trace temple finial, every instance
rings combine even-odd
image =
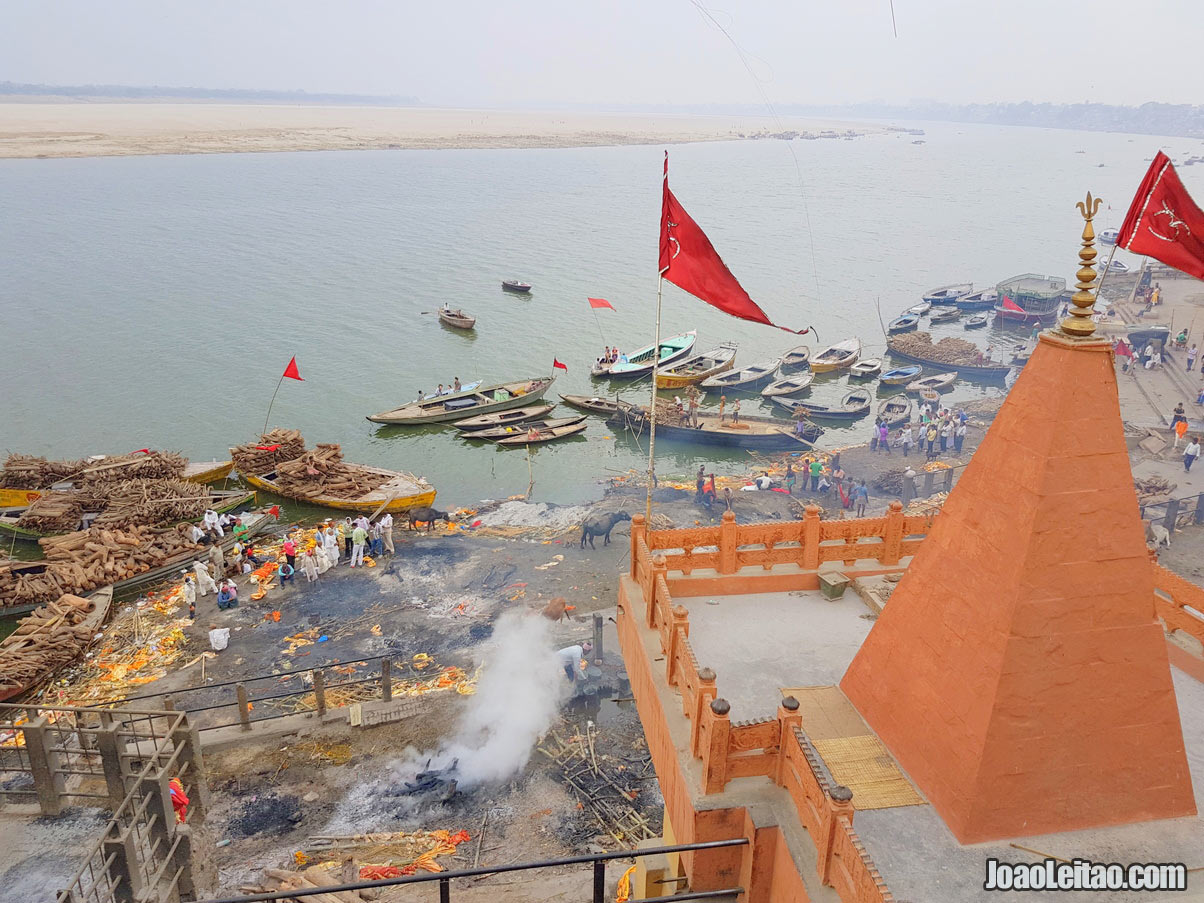
[[[1092,221],[1102,202],[1100,198],[1095,198],[1088,191],[1085,201],[1080,201],[1076,205],[1085,221],[1082,236],[1082,247],[1079,252],[1080,266],[1076,274],[1078,291],[1072,296],[1070,315],[1061,322],[1060,327],[1064,334],[1082,337],[1091,335],[1095,330],[1096,323],[1091,319],[1096,298],[1092,290],[1096,287],[1097,274],[1094,267],[1097,254],[1095,247],[1095,235]]]

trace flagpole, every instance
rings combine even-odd
[[[599,330],[600,338],[603,338],[604,345],[608,345],[608,343],[604,336],[602,329],[601,331],[600,321],[597,314],[595,309],[591,306],[591,310],[594,316],[597,327]]]
[[[1095,298],[1102,301],[1102,296],[1100,292],[1107,276],[1110,271],[1110,267],[1114,257],[1117,245],[1113,244],[1108,259],[1100,276],[1100,280],[1095,289]]]
[[[283,381],[284,376],[283,373],[274,392],[270,403],[262,432],[262,434],[266,434],[271,411],[276,396]]]
[[[651,528],[651,498],[655,476],[654,466],[657,400],[657,380],[660,350],[659,346],[660,340],[661,312],[663,281],[663,273],[658,278],[657,308],[653,354],[653,362],[651,386],[650,415],[650,441],[648,474],[645,517],[645,523]]]

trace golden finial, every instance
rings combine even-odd
[[[1102,202],[1100,198],[1094,198],[1088,191],[1085,201],[1080,201],[1076,205],[1085,221],[1082,236],[1082,247],[1079,252],[1080,267],[1076,273],[1078,291],[1071,298],[1072,306],[1069,316],[1061,322],[1061,331],[1065,334],[1082,337],[1091,335],[1095,330],[1095,322],[1091,319],[1096,298],[1093,292],[1097,277],[1094,267],[1097,254],[1094,244],[1095,236],[1092,221]]]

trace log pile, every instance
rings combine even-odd
[[[983,351],[972,342],[953,337],[946,337],[934,344],[930,333],[920,331],[890,337],[888,343],[890,348],[919,358],[952,365],[965,366],[980,365],[984,363]]]
[[[176,452],[151,452],[146,454],[137,454],[117,456],[110,456],[89,465],[85,468],[78,481],[85,486],[139,479],[163,480],[168,479],[182,479],[187,462],[186,458]]]
[[[235,467],[240,473],[256,475],[267,473],[274,469],[280,464],[298,458],[306,452],[305,443],[300,431],[277,428],[261,435],[259,441],[237,446],[231,449],[231,455]]]
[[[1170,496],[1170,495],[1178,485],[1158,476],[1150,476],[1142,478],[1134,478],[1134,484],[1139,503],[1143,504],[1154,499],[1162,499]]]
[[[93,611],[95,603],[75,595],[65,594],[54,601],[40,607],[21,621],[15,631],[0,644],[0,699],[18,690],[22,690],[67,664],[72,663],[93,640],[95,626],[84,623]]]
[[[296,459],[278,465],[276,469],[278,486],[283,494],[298,498],[317,498],[322,496],[349,499],[358,498],[382,485],[391,478],[388,474],[375,473],[344,462],[339,444],[319,443],[312,451],[306,452]]]
[[[74,492],[47,491],[21,514],[17,522],[18,527],[44,533],[59,533],[71,531],[78,527],[84,510],[80,495]]]
[[[181,530],[155,530],[145,527],[113,529],[94,526],[88,530],[40,539],[46,560],[31,567],[28,562],[0,561],[0,607],[47,603],[66,593],[80,593],[135,576],[165,563],[174,556],[200,551],[201,547],[190,542]]]
[[[364,880],[360,878],[353,859],[345,862],[338,881],[320,866],[310,866],[302,872],[270,868],[264,870],[266,880],[263,885],[240,885],[240,891],[248,894],[329,887]],[[379,899],[380,893],[379,889],[370,888],[357,891],[342,891],[311,894],[297,899],[319,903],[360,903]]]
[[[86,460],[63,461],[51,461],[43,457],[18,454],[10,454],[0,472],[0,488],[27,489],[33,490],[44,489],[55,483],[69,478],[77,474],[89,464]]]

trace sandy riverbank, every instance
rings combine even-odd
[[[20,103],[0,103],[0,158],[61,157],[322,150],[568,147],[698,142],[764,136],[784,131],[830,138],[881,132],[879,127],[819,120],[785,119],[778,122],[767,117],[709,117],[663,114],[581,113],[376,107],[129,103]]]

